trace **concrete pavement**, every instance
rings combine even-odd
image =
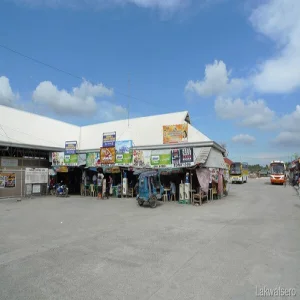
[[[153,300],[222,299],[256,299],[256,292],[263,287],[273,289],[278,287],[296,289],[297,295],[291,299],[300,299],[300,235],[299,231],[300,219],[300,199],[292,187],[270,186],[267,179],[253,179],[242,185],[232,185],[228,197],[197,207],[172,203],[164,203],[153,209],[146,207],[137,207],[135,199],[122,199],[100,200],[79,197],[27,199],[21,202],[11,201],[0,201],[0,300],[61,299],[65,300],[100,299]]]

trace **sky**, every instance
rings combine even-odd
[[[216,142],[225,143],[231,160],[265,164],[274,159],[289,160],[293,154],[300,152],[300,20],[300,1],[282,0],[132,0],[2,0],[0,4],[0,104],[18,108],[75,124],[84,125],[114,120],[189,110],[192,125]]]

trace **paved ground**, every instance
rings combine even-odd
[[[47,299],[77,300],[122,299],[130,300],[209,299],[223,300],[230,299],[256,299],[257,287],[275,288],[279,286],[286,288],[295,288],[298,294],[294,299],[300,298],[300,199],[292,187],[271,186],[263,179],[254,179],[243,185],[232,185],[229,197],[198,207],[169,203],[159,206],[155,209],[137,206],[134,199],[119,199],[98,201],[90,198],[56,198],[34,199],[17,202],[11,200],[0,202],[0,299],[40,300]]]

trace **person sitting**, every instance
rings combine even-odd
[[[170,194],[172,199],[172,195],[173,196],[175,200],[176,198],[176,186],[174,182],[172,181],[170,181]]]

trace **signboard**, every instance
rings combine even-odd
[[[1,158],[1,166],[4,167],[17,167],[18,165],[18,159],[11,159],[5,158]]]
[[[101,164],[115,164],[116,154],[115,148],[113,147],[104,147],[100,148],[100,160]]]
[[[66,166],[62,166],[57,169],[56,170],[57,173],[68,173],[68,167]]]
[[[149,150],[133,150],[133,166],[138,167],[150,167],[150,163],[151,151]]]
[[[39,194],[41,191],[41,186],[39,185],[33,185],[32,189],[32,193],[37,194]]]
[[[171,152],[172,160],[172,164],[180,164],[180,150],[178,149],[173,149]]]
[[[77,166],[78,164],[78,155],[76,154],[73,154],[69,155],[64,155],[64,164],[68,166]]]
[[[67,155],[76,154],[77,141],[66,141],[65,144],[65,154]]]
[[[52,155],[52,165],[55,166],[60,166],[64,165],[64,152],[53,152]]]
[[[153,151],[151,154],[150,162],[151,166],[161,167],[165,167],[171,165],[172,163],[171,151],[166,151],[162,150],[160,151]]]
[[[25,184],[46,184],[48,183],[48,179],[49,171],[47,168],[26,168],[25,171]]]
[[[100,154],[99,152],[95,152],[93,153],[87,153],[86,156],[86,167],[97,167],[101,165],[100,158]]]
[[[116,137],[116,132],[111,132],[109,133],[103,133],[103,148],[110,147],[115,147]]]
[[[172,152],[172,162],[173,166],[177,168],[180,167],[187,167],[192,166],[194,161],[194,157],[193,148],[185,148],[181,149],[173,149]]]
[[[179,124],[175,125],[167,125],[163,126],[163,144],[173,144],[187,142],[188,140],[188,124]]]
[[[193,148],[182,148],[184,149],[180,149],[180,163],[190,163],[194,161],[193,152]]]
[[[0,172],[0,188],[12,188],[16,187],[16,174],[14,173],[10,173]]]
[[[132,140],[128,140],[124,141],[116,141],[116,148],[115,146],[116,152],[116,164],[124,165],[128,165],[132,163],[133,154],[132,153]]]

